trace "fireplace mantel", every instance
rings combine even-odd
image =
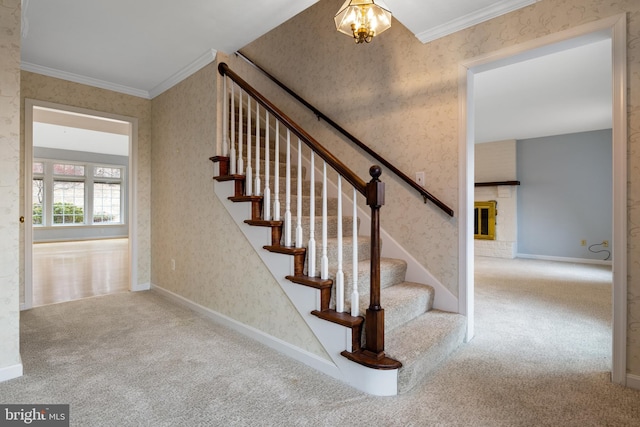
[[[495,182],[485,182],[475,183],[475,187],[480,187],[499,186],[515,186],[520,185],[520,181],[497,181]]]

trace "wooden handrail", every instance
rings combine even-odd
[[[450,216],[454,217],[454,211],[449,207],[393,165],[388,161],[357,138],[315,107],[277,79],[242,53],[238,51],[236,54],[259,70],[277,85],[299,102],[314,113],[318,118],[323,120],[341,133],[347,138],[408,184],[413,188],[418,191],[423,198],[426,204],[428,199]]]
[[[218,65],[219,74],[227,76],[252,97],[296,135],[299,138],[349,182],[360,193],[366,196],[366,183],[324,147],[299,126],[290,118],[280,110],[249,84],[233,71],[229,67],[226,63],[223,62]]]

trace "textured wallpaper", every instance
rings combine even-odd
[[[640,3],[636,0],[543,0],[530,6],[423,45],[396,20],[392,28],[368,45],[356,45],[348,38],[336,32],[332,19],[342,0],[323,0],[241,50],[401,169],[411,176],[417,171],[425,171],[427,189],[458,212],[458,80],[459,64],[468,59],[590,22],[626,12],[628,25],[628,113],[629,165],[628,214],[629,222],[628,245],[628,370],[640,376]],[[458,287],[458,251],[457,220],[448,218],[431,205],[424,205],[421,198],[388,174],[383,173],[382,179],[387,183],[387,201],[381,212],[382,226],[456,295]],[[349,166],[365,178],[372,161],[341,141],[311,114],[299,110],[298,106],[239,59],[229,58],[231,65],[268,96],[273,96],[281,108],[342,159],[348,159]]]
[[[2,244],[0,248],[0,344],[0,369],[20,364],[19,345],[19,240],[21,227],[19,222],[20,184],[20,63],[20,24],[21,20],[19,0],[0,0],[0,75],[0,240]]]
[[[22,110],[24,110],[24,99],[26,98],[50,102],[108,113],[137,118],[138,122],[137,147],[137,215],[136,219],[138,252],[137,264],[138,276],[137,284],[150,284],[150,270],[151,266],[150,249],[150,238],[151,144],[151,101],[146,99],[58,79],[29,72],[23,71],[21,85]],[[21,142],[24,147],[24,116],[21,125],[22,133]],[[21,283],[21,289],[25,286],[23,277]],[[21,157],[25,157],[23,148]]]
[[[327,357],[322,347],[279,285],[245,238],[213,191],[213,165],[209,158],[216,153],[216,81],[218,77],[216,64],[211,64],[153,100],[152,199],[152,283],[202,305],[322,357]],[[175,270],[171,270],[171,259],[175,259]]]

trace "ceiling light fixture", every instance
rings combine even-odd
[[[354,38],[355,42],[358,44],[365,42],[370,43],[373,37],[381,33],[391,27],[391,19],[392,15],[385,4],[380,0],[347,0],[340,9],[334,18],[335,23],[338,31]]]

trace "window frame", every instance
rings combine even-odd
[[[126,208],[127,196],[127,166],[120,164],[112,164],[100,162],[89,162],[42,158],[33,158],[33,164],[40,163],[44,164],[44,173],[32,172],[32,182],[37,179],[42,179],[44,184],[42,218],[42,224],[33,224],[33,228],[46,229],[68,227],[94,227],[127,226]],[[84,182],[84,196],[83,223],[55,224],[53,220],[54,181]],[[94,187],[95,183],[115,183],[120,185],[120,205],[119,222],[94,222]],[[84,166],[84,176],[74,175],[58,175],[53,172],[54,164]],[[120,170],[120,178],[106,177],[95,177],[95,170],[100,167]],[[33,210],[33,201],[31,205]]]

